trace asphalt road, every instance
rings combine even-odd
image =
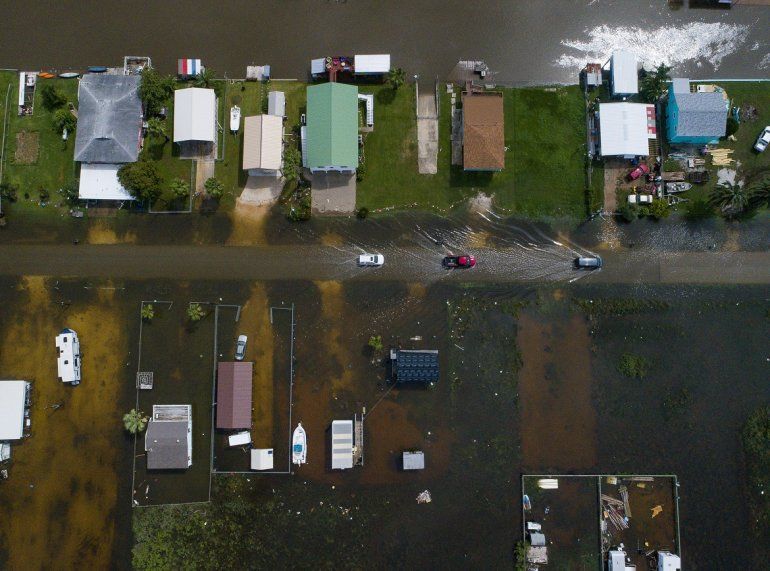
[[[479,264],[472,270],[445,271],[440,265],[440,257],[419,247],[382,249],[387,264],[380,268],[357,268],[355,261],[357,252],[321,245],[252,247],[193,246],[83,245],[0,245],[0,275],[9,276],[39,275],[61,277],[130,279],[242,280],[280,280],[289,279],[334,280],[370,279],[428,283],[444,279],[485,282],[544,282],[584,280],[607,283],[663,283],[770,284],[770,252],[645,252],[640,250],[603,253],[604,269],[596,272],[577,272],[571,269],[571,251],[558,249],[530,251],[523,258],[520,249],[475,250]]]

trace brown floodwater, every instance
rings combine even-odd
[[[126,55],[151,55],[156,66],[167,72],[175,71],[177,57],[200,57],[206,66],[230,77],[243,77],[248,63],[271,64],[274,77],[306,78],[311,58],[359,53],[392,53],[394,64],[430,80],[445,76],[459,59],[485,59],[495,73],[494,80],[510,84],[567,82],[574,84],[579,66],[558,63],[566,57],[581,61],[605,56],[612,41],[629,40],[648,32],[649,38],[634,44],[641,53],[663,54],[675,60],[675,71],[697,77],[713,77],[715,64],[723,77],[760,77],[767,74],[758,66],[767,52],[766,37],[767,10],[759,6],[737,6],[731,10],[668,9],[666,2],[627,0],[534,0],[523,2],[423,0],[419,2],[364,0],[319,0],[210,3],[196,0],[183,3],[101,2],[99,11],[79,2],[44,3],[21,6],[11,0],[0,1],[0,38],[0,66],[9,68],[82,69],[90,65],[114,65]],[[711,29],[683,30],[693,24],[744,26],[737,32],[727,33]],[[700,40],[713,35],[714,42],[691,54],[693,42],[682,45],[683,37]],[[584,42],[589,46],[579,49],[561,42]],[[711,63],[715,52],[724,52],[724,59]]]

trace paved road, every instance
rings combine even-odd
[[[229,279],[270,280],[293,279],[332,280],[372,279],[431,283],[442,279],[497,282],[566,282],[576,279],[606,283],[700,283],[723,284],[770,284],[770,252],[724,252],[647,254],[641,251],[603,254],[604,270],[590,274],[572,271],[570,267],[571,252],[541,250],[522,258],[518,249],[502,250],[476,250],[479,263],[475,270],[448,272],[440,268],[437,255],[420,247],[381,249],[388,263],[382,268],[356,268],[354,251],[320,245],[253,247],[199,246],[72,245],[53,246],[31,245],[1,245],[0,250],[0,276],[41,275],[63,277],[134,279]]]

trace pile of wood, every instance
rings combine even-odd
[[[732,149],[727,149],[717,148],[706,151],[711,154],[712,158],[712,164],[715,166],[729,166],[735,161],[730,155],[735,151]]]
[[[603,512],[605,519],[609,520],[618,531],[628,529],[629,525],[626,521],[625,517],[630,517],[627,513],[626,508],[626,504],[624,501],[602,494],[601,499]]]

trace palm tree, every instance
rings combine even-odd
[[[388,73],[388,78],[387,80],[393,89],[395,91],[405,83],[405,73],[403,69],[399,67],[390,69]]]
[[[201,72],[197,74],[194,80],[194,86],[202,88],[211,88],[212,84],[214,80],[214,72],[208,68],[204,68]]]
[[[187,314],[189,319],[194,322],[200,321],[204,316],[204,311],[199,303],[191,303],[188,307]]]
[[[748,209],[749,205],[749,194],[743,186],[729,182],[725,182],[720,184],[714,189],[709,197],[709,203],[713,206],[719,208],[723,215],[730,218],[740,215]]]
[[[755,186],[750,189],[749,200],[749,204],[751,209],[759,208],[763,206],[770,207],[770,177],[768,177]]]
[[[662,62],[653,72],[650,72],[642,79],[640,87],[640,94],[645,102],[652,103],[656,103],[663,94],[666,88],[666,83],[670,78],[669,72],[671,68]]]
[[[146,321],[151,321],[154,317],[154,308],[152,304],[143,304],[141,308],[141,318]]]
[[[130,434],[137,434],[144,431],[148,421],[148,417],[144,416],[144,413],[135,409],[134,408],[123,416],[124,427]]]
[[[153,117],[148,120],[147,125],[147,132],[148,136],[154,138],[158,138],[163,137],[166,143],[169,139],[166,129],[165,121],[157,117]]]

